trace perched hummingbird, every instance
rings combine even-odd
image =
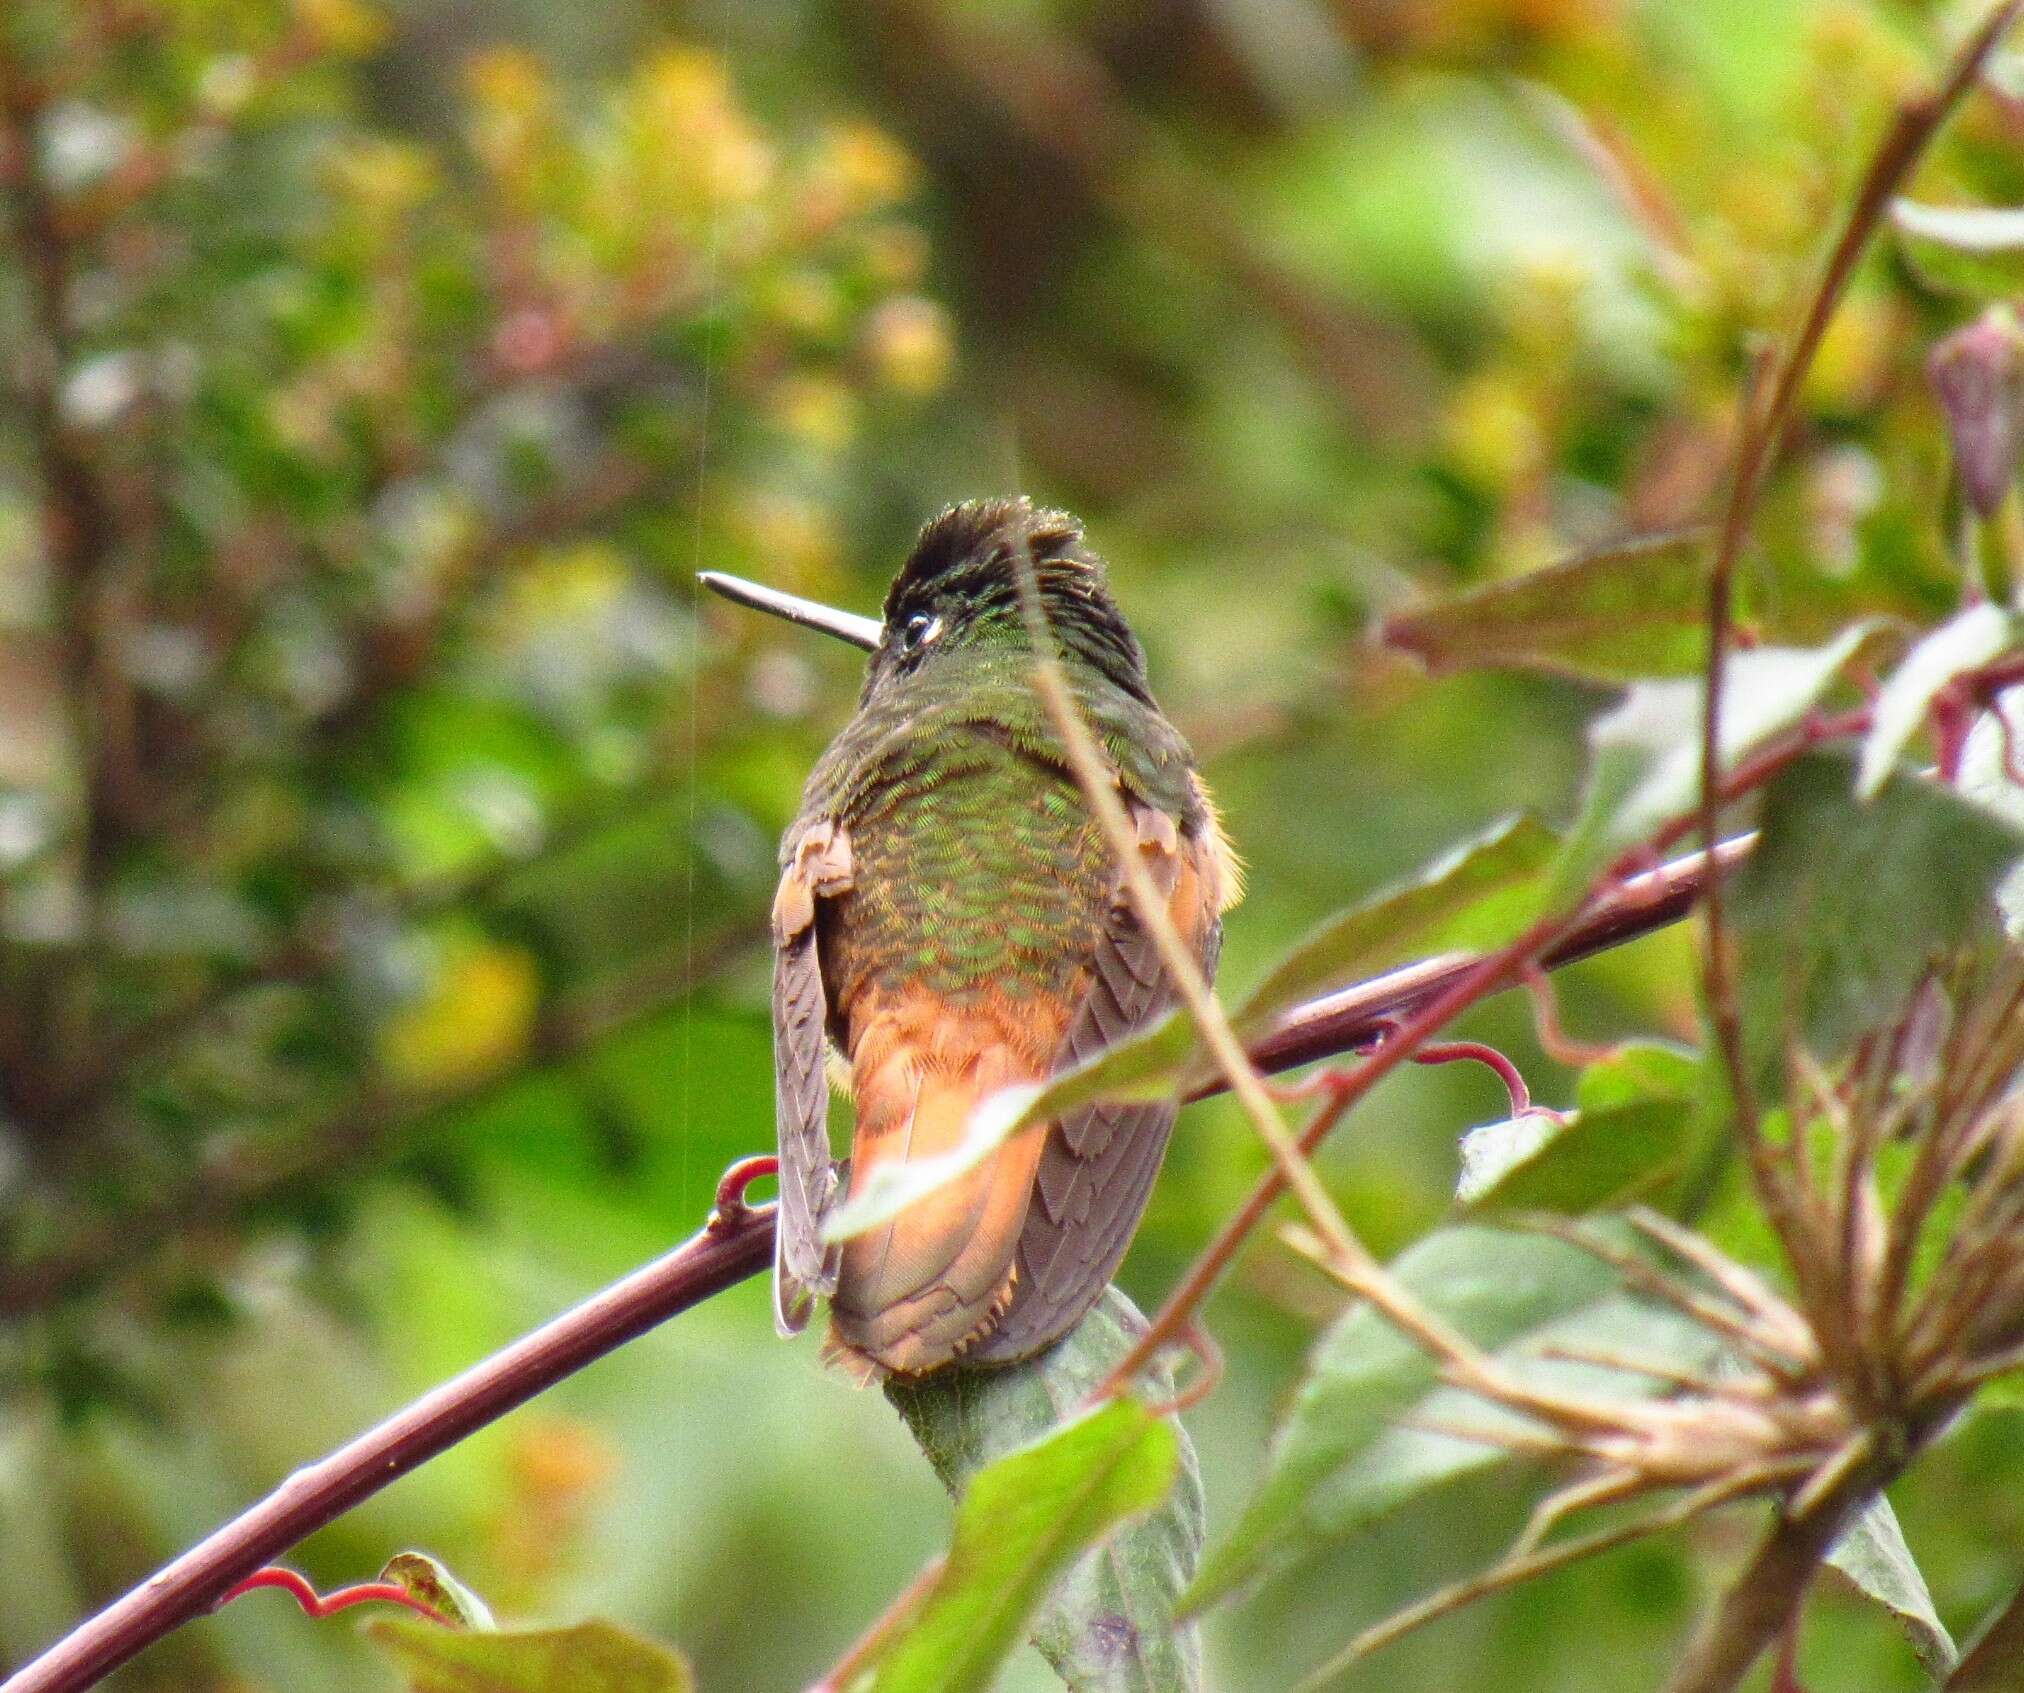
[[[832,1247],[819,1234],[843,1179],[828,1141],[826,1071],[832,1043],[856,1108],[848,1186],[856,1194],[880,1167],[935,1157],[959,1145],[980,1099],[1084,1060],[1166,1011],[1175,995],[1032,684],[1033,648],[1020,600],[1020,572],[1030,567],[1070,691],[1102,750],[1174,923],[1212,976],[1220,945],[1220,915],[1240,894],[1239,870],[1188,747],[1149,692],[1144,656],[1074,518],[1021,500],[958,504],[928,523],[889,591],[857,711],[814,768],[782,845],[783,874],[774,904],[774,1027],[781,1192],[774,1283],[782,1332],[803,1328],[815,1295],[831,1301],[831,1351],[862,1375],[922,1375],[957,1361],[998,1366],[1033,1355],[1066,1334],[1101,1294],[1133,1236],[1174,1124],[1175,1103],[1095,1105],[1025,1131],[879,1228]]]

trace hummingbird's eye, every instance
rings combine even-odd
[[[927,614],[916,614],[907,621],[902,630],[902,646],[910,652],[933,642],[942,632],[943,622],[940,617]]]

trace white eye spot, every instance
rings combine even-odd
[[[944,626],[942,617],[938,615],[916,614],[905,625],[903,638],[905,647],[909,650],[915,650],[933,642],[942,634]]]

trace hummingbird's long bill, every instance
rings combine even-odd
[[[884,628],[878,619],[859,616],[718,571],[698,572],[698,582],[715,593],[735,603],[775,615],[798,626],[825,633],[866,651],[876,650]]]

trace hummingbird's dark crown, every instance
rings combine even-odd
[[[1101,559],[1085,546],[1080,523],[1066,511],[1037,507],[1023,498],[967,502],[949,507],[927,524],[889,591],[883,611],[884,635],[872,666],[872,683],[883,674],[907,675],[939,652],[989,645],[1030,645],[1019,597],[1020,571],[1031,568],[1048,623],[1067,660],[1091,663],[1122,688],[1151,705],[1143,651],[1111,595]]]

